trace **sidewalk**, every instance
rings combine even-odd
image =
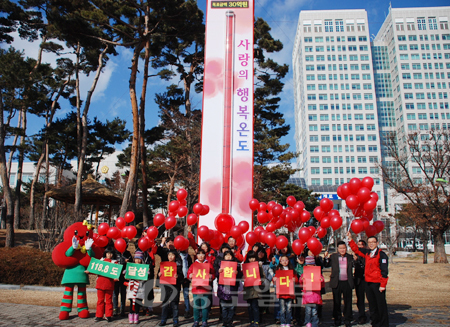
[[[58,319],[59,311],[59,307],[53,307],[29,305],[5,303],[0,303],[0,326],[123,326],[129,324],[127,318],[118,318],[111,323],[94,321],[95,313],[91,309],[91,318],[87,319],[81,319],[76,314],[76,309],[72,310],[70,319],[66,321],[61,321]],[[442,307],[433,308],[431,307],[412,308],[408,306],[394,306],[389,306],[390,316],[390,326],[450,326],[448,308]],[[247,327],[249,324],[247,319],[248,315],[245,309],[241,308],[235,318],[235,322],[234,326],[241,327]],[[161,317],[155,315],[151,317],[145,316],[141,316],[139,326],[158,326]],[[331,319],[331,313],[324,308],[324,322],[319,326],[328,327],[334,326]],[[209,326],[222,326],[218,321],[218,308],[213,308]],[[275,326],[272,315],[263,318],[260,326]],[[179,324],[184,327],[189,327],[193,324],[193,319],[184,319],[181,314]],[[370,327],[370,324],[360,325],[353,324],[357,326]],[[172,326],[172,321],[170,318],[168,326]],[[182,313],[182,306],[180,303],[180,310]]]

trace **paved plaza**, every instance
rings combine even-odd
[[[58,320],[59,308],[55,307],[29,305],[5,303],[0,303],[0,326],[111,326],[119,326],[128,325],[128,318],[117,317],[112,323],[94,321],[95,311],[91,309],[91,318],[87,319],[81,319],[76,314],[76,309],[72,310],[70,319],[66,321]],[[412,308],[408,306],[403,306],[389,305],[390,317],[390,326],[450,326],[448,307],[424,307]],[[249,326],[247,313],[244,308],[240,308],[236,314],[234,326],[241,326],[245,327]],[[152,316],[141,316],[139,326],[147,326],[149,327],[158,326],[160,319],[159,315]],[[326,303],[324,308],[323,317],[323,322],[318,326],[329,327],[333,326],[330,307]],[[218,319],[218,309],[216,306],[212,311],[209,326],[222,326]],[[273,321],[273,316],[270,314],[264,317],[260,326],[276,326]],[[180,315],[179,325],[183,327],[190,327],[193,322],[193,318],[185,319]],[[172,327],[172,320],[169,318],[167,327]],[[368,327],[370,324],[361,325],[353,324],[356,326],[361,326]],[[180,310],[182,313],[182,306],[180,303]]]

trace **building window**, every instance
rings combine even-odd
[[[325,32],[333,32],[333,24],[331,20],[325,20]]]
[[[426,22],[425,18],[417,18],[418,31],[419,30],[426,30]]]
[[[436,17],[430,17],[428,18],[429,28],[431,30],[437,30],[437,22]]]
[[[336,32],[344,32],[343,20],[335,20]]]

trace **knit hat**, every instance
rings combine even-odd
[[[315,265],[315,258],[312,256],[307,256],[305,259],[305,265]]]
[[[135,252],[135,256],[134,259],[139,259],[143,260],[144,258],[143,252],[138,250],[138,251]]]

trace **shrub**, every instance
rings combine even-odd
[[[32,247],[20,246],[21,247],[7,248],[0,248],[0,283],[11,284],[36,285],[49,286],[59,286],[64,272],[64,269],[57,266],[53,263],[51,253],[41,251]]]

